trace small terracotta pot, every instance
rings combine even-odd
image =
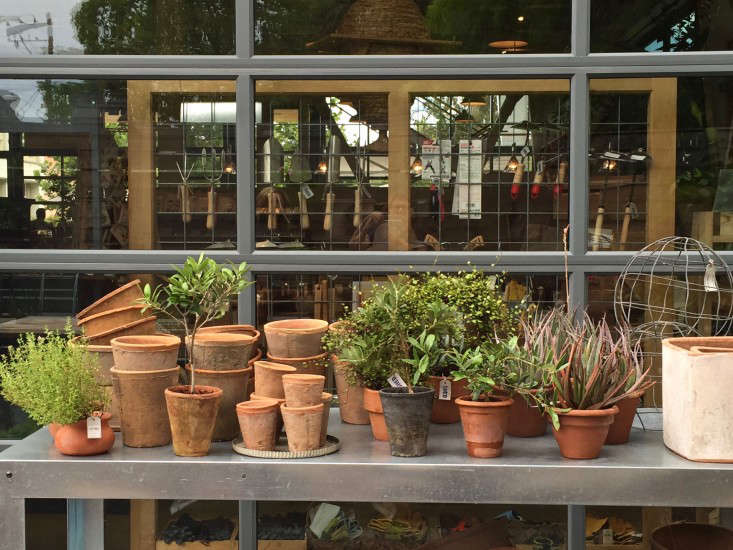
[[[327,392],[323,392],[321,396],[321,400],[323,404],[323,410],[321,432],[320,443],[319,447],[323,447],[325,445],[327,436],[330,412],[330,408],[331,402],[333,395]]]
[[[123,336],[111,339],[111,346],[114,358],[115,367],[119,370],[130,371],[145,371],[170,369],[176,367],[181,340],[178,336],[166,334],[157,334],[153,335]]]
[[[88,344],[97,345],[110,345],[111,340],[117,337],[135,335],[148,335],[156,333],[156,322],[157,318],[154,315],[143,318],[94,336],[87,337]]]
[[[473,401],[468,394],[455,399],[459,408],[464,435],[469,456],[480,458],[490,458],[502,456],[504,438],[509,420],[510,410],[514,400],[505,396],[491,396],[488,400],[480,401]]]
[[[79,322],[90,316],[114,309],[137,305],[137,301],[144,296],[140,286],[141,281],[138,278],[128,283],[107,294],[78,313],[76,317]]]
[[[112,376],[110,370],[114,365],[114,360],[111,346],[105,345],[96,345],[86,344],[86,351],[94,358],[99,369],[97,373],[97,381],[99,386],[112,386]],[[80,345],[81,337],[76,336],[69,341],[69,345],[76,346]]]
[[[274,450],[278,433],[279,404],[279,400],[264,398],[263,399],[246,401],[236,405],[236,412],[244,443],[247,448],[261,450]]]
[[[322,402],[316,405],[305,407],[290,407],[286,404],[281,405],[281,411],[283,418],[288,443],[288,447],[291,452],[319,449],[323,419],[323,412],[324,406]]]
[[[510,410],[509,422],[507,429],[507,434],[515,437],[535,437],[545,435],[547,427],[547,420],[537,406],[530,405],[524,397],[520,395],[513,396],[514,402]],[[540,390],[529,390],[535,394]]]
[[[345,423],[361,425],[369,424],[369,413],[364,407],[364,387],[359,385],[353,385],[349,384],[344,370],[345,364],[339,361],[336,355],[331,357],[334,368],[334,377],[338,395],[338,402],[341,421]]]
[[[165,396],[171,427],[172,440],[174,453],[179,456],[195,457],[208,455],[222,393],[221,389],[216,387],[196,385],[193,393],[189,393],[189,385],[179,385],[170,387],[165,390]]]
[[[101,413],[101,438],[91,439],[87,437],[87,420],[86,418],[72,424],[67,424],[58,426],[53,434],[55,447],[64,455],[79,456],[85,456],[96,455],[108,452],[114,444],[115,436],[113,431],[109,425],[110,413]]]
[[[610,426],[619,410],[616,405],[610,408],[597,410],[571,410],[567,412],[558,412],[560,427],[559,431],[553,428],[554,436],[564,457],[572,459],[593,459],[599,456]]]
[[[255,338],[254,345],[256,347],[260,340],[260,333],[254,326],[246,324],[239,324],[235,325],[219,325],[203,327],[196,334],[221,333],[229,333],[242,334],[254,337]]]
[[[455,423],[460,421],[460,413],[455,401],[457,397],[466,394],[467,390],[467,380],[454,381],[451,377],[430,376],[428,386],[434,390],[434,398],[431,416],[431,422],[443,424]],[[440,384],[443,379],[448,380],[451,388],[450,399],[440,399]]]
[[[196,385],[217,387],[223,390],[212,436],[213,441],[230,441],[235,438],[239,430],[236,409],[237,404],[246,400],[248,395],[246,391],[252,367],[229,371],[223,371],[196,369],[195,376]],[[190,364],[185,367],[190,381]]]
[[[278,402],[277,417],[276,442],[283,429],[283,421],[280,406],[286,403],[284,398],[282,399],[273,399]],[[264,397],[251,393],[250,396],[250,400],[254,401],[263,400],[268,400],[273,398]]]
[[[257,361],[254,366],[255,378],[255,393],[259,396],[280,399],[285,398],[282,380],[282,376],[286,374],[295,374],[296,370],[294,367],[265,361]]]
[[[365,409],[368,411],[373,436],[376,440],[383,441],[389,441],[389,439],[381,401],[381,397],[378,391],[367,388],[364,388],[363,399]]]
[[[118,308],[91,315],[78,322],[78,326],[88,338],[96,336],[138,320],[143,319],[142,310],[144,305],[131,305],[124,307]]]
[[[311,357],[322,353],[321,338],[328,329],[328,322],[317,319],[285,319],[287,320],[274,321],[264,324],[264,330],[267,342],[268,353],[275,357],[288,358]]]
[[[289,358],[272,356],[268,350],[267,357],[268,361],[291,366],[295,368],[298,374],[310,374],[326,376],[328,362],[327,353],[323,353],[312,357],[295,357]]]
[[[325,377],[317,375],[301,374],[286,374],[282,376],[282,380],[286,404],[290,407],[305,407],[315,405],[321,402],[321,395],[323,391],[325,383]]]
[[[615,416],[612,424],[610,425],[608,434],[605,441],[605,445],[612,445],[623,444],[628,442],[633,422],[637,409],[641,402],[642,393],[636,393],[616,403],[619,413]]]
[[[250,358],[255,342],[255,337],[240,333],[210,332],[196,335],[192,353],[193,359],[192,363],[208,370],[236,370],[245,368]],[[190,346],[190,340],[186,341]]]
[[[115,390],[119,399],[121,427],[124,445],[132,447],[155,447],[169,444],[171,440],[170,424],[165,401],[164,392],[167,387],[177,384],[180,372],[178,368],[149,371],[120,371],[113,367],[112,371]]]

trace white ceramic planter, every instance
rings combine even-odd
[[[731,389],[733,385],[733,337],[684,337],[663,340],[663,421],[665,446],[689,460],[709,462],[733,462],[733,408],[731,404]]]

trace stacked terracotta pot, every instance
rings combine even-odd
[[[293,366],[299,374],[314,374],[326,376],[327,354],[323,352],[321,340],[328,329],[328,322],[317,319],[289,319],[270,322],[264,325],[264,330],[267,343],[267,359],[271,362]]]
[[[369,414],[364,405],[364,386],[350,382],[347,376],[347,370],[348,364],[340,360],[337,355],[332,354],[330,360],[333,367],[334,378],[338,396],[339,411],[342,422],[352,424],[364,425],[369,424]],[[343,321],[337,321],[329,325],[329,331],[337,332],[343,329]]]

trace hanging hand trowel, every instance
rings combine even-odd
[[[267,228],[271,231],[277,228],[277,222],[275,208],[274,197],[275,193],[274,184],[278,183],[282,183],[283,169],[283,149],[279,142],[273,138],[268,138],[263,145],[263,183],[271,185],[268,195],[268,209]]]
[[[328,149],[328,183],[327,192],[325,196],[325,211],[323,227],[324,231],[330,232],[333,225],[333,211],[335,199],[335,195],[333,192],[333,184],[340,182],[340,173],[341,157],[343,153],[344,145],[342,139],[337,135],[332,133],[329,140]]]

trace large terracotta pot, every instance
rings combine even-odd
[[[320,448],[320,443],[323,418],[323,412],[324,406],[322,402],[316,405],[305,407],[290,407],[286,404],[281,405],[281,411],[288,442],[288,447],[291,452],[312,450]]]
[[[636,393],[616,403],[619,411],[610,427],[605,442],[606,445],[610,445],[623,444],[628,442],[633,422],[637,409],[641,402],[642,393]]]
[[[88,338],[100,335],[109,331],[139,320],[143,317],[142,310],[144,305],[132,305],[124,307],[118,308],[91,315],[78,322],[78,326]]]
[[[593,459],[599,456],[608,433],[609,428],[619,410],[616,405],[610,408],[597,410],[571,410],[567,412],[558,411],[560,430],[553,429],[554,436],[564,457],[572,459]]]
[[[733,530],[715,525],[696,523],[677,523],[660,527],[653,531],[651,537],[651,550],[695,550],[699,549],[712,550],[730,550],[733,546]]]
[[[88,344],[97,345],[110,345],[111,340],[117,337],[135,335],[147,335],[156,333],[156,322],[157,318],[154,316],[149,316],[109,330],[105,332],[87,338]]]
[[[123,336],[111,339],[111,345],[115,365],[118,370],[131,371],[145,371],[170,369],[176,367],[181,341],[178,336],[167,334],[155,334],[153,335]]]
[[[317,319],[285,319],[287,320],[274,321],[264,324],[264,330],[267,342],[268,353],[275,357],[288,358],[311,357],[322,353],[321,338],[328,329],[328,322]]]
[[[239,430],[236,409],[237,404],[246,401],[248,395],[246,392],[249,378],[252,368],[248,367],[243,369],[224,371],[196,369],[195,376],[196,385],[210,386],[219,388],[223,390],[212,436],[213,441],[229,441],[235,438]],[[190,378],[190,365],[186,365],[186,370]]]
[[[219,325],[203,327],[196,334],[221,333],[229,333],[242,334],[254,337],[255,339],[254,346],[256,347],[260,340],[260,333],[254,326],[246,324],[239,324],[235,325]]]
[[[326,376],[328,362],[327,353],[324,353],[310,357],[281,357],[273,356],[268,350],[267,357],[268,361],[291,366],[295,368],[298,374],[310,374]]]
[[[249,360],[256,341],[255,337],[242,333],[208,332],[196,336],[193,347],[193,363],[209,370],[236,370],[245,368]]]
[[[170,420],[172,440],[174,453],[179,456],[194,457],[208,455],[222,394],[222,389],[216,387],[196,385],[194,389],[194,393],[190,393],[188,384],[169,387],[165,391],[165,398]]]
[[[469,456],[480,458],[489,458],[502,456],[504,438],[509,420],[510,410],[514,400],[505,396],[492,396],[482,401],[474,401],[467,395],[455,399],[459,408],[464,435]]]
[[[87,420],[84,419],[72,424],[59,425],[55,427],[53,435],[55,446],[62,454],[76,456],[87,456],[105,453],[111,449],[114,443],[115,438],[113,430],[109,426],[110,413],[103,413],[101,416],[101,438],[91,439],[87,437]]]
[[[282,376],[282,380],[286,404],[290,407],[305,407],[315,405],[321,402],[325,383],[325,377],[319,375],[299,374],[286,374]]]
[[[171,369],[148,371],[122,371],[112,368],[114,386],[119,400],[121,427],[124,445],[132,447],[155,447],[169,444],[171,440],[170,424],[165,401],[164,392],[167,387],[177,384],[179,376],[179,369],[175,367]]]
[[[245,446],[250,449],[263,450],[273,450],[279,433],[278,429],[279,405],[279,400],[264,398],[263,399],[246,401],[236,405],[236,413]]]
[[[451,423],[455,423],[460,421],[460,415],[458,407],[455,401],[459,396],[464,395],[467,391],[467,380],[455,381],[449,377],[430,376],[428,384],[434,391],[434,399],[432,409],[431,418],[431,422],[444,424]],[[450,395],[448,399],[441,399],[440,390],[441,381],[445,379],[450,385]]]
[[[364,406],[368,413],[373,436],[376,440],[385,441],[389,441],[385,418],[379,391],[373,390],[368,388],[364,388],[363,398]]]
[[[547,421],[537,406],[531,404],[521,395],[514,395],[514,402],[510,410],[509,420],[507,428],[507,434],[516,437],[536,437],[544,435],[547,429]],[[531,390],[535,395],[538,390]]]
[[[364,407],[364,386],[349,384],[344,371],[344,364],[339,362],[337,356],[332,356],[332,360],[334,367],[334,377],[338,395],[339,409],[341,420],[346,423],[361,425],[369,424],[369,413]]]
[[[296,373],[295,367],[264,361],[257,361],[254,366],[255,378],[255,393],[259,396],[280,399],[285,399],[284,390],[282,382],[282,376],[286,374],[292,374]]]
[[[99,386],[112,386],[112,376],[110,370],[114,365],[114,360],[112,352],[112,347],[107,345],[98,345],[86,344],[86,351],[94,358],[99,369],[97,375],[97,381]],[[69,342],[70,345],[80,345],[81,336],[73,337]]]
[[[128,283],[107,294],[78,313],[76,317],[77,321],[81,321],[90,316],[110,310],[129,306],[136,305],[138,300],[143,297],[139,278]]]

